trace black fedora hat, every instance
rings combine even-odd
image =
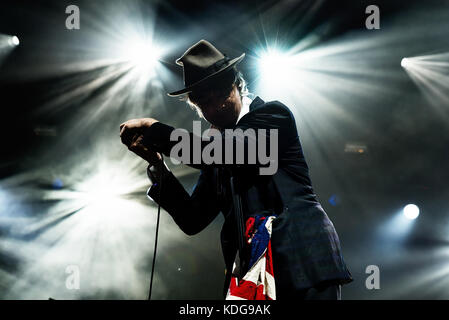
[[[185,89],[169,93],[167,94],[172,97],[191,92],[197,86],[202,85],[208,81],[213,80],[216,76],[229,69],[241,61],[244,57],[245,53],[236,58],[231,59],[217,49],[209,42],[205,40],[200,40],[186,51],[180,58],[176,60],[177,64],[183,67]]]

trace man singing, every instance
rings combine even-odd
[[[314,193],[297,131],[295,119],[289,108],[277,101],[265,102],[259,97],[250,100],[244,79],[235,66],[243,60],[245,54],[233,59],[226,56],[206,40],[201,40],[188,49],[176,62],[183,67],[185,88],[168,95],[173,96],[183,96],[189,105],[215,129],[222,133],[223,159],[227,156],[225,146],[229,139],[234,143],[243,141],[244,155],[232,154],[231,161],[185,163],[200,170],[200,176],[190,196],[162,160],[161,154],[177,158],[170,151],[178,141],[171,141],[170,137],[175,128],[151,118],[129,120],[120,126],[121,141],[132,151],[150,163],[147,172],[153,184],[147,194],[170,214],[181,230],[190,235],[197,234],[210,224],[221,211],[225,219],[220,235],[226,270],[223,295],[227,299],[270,299],[337,300],[341,298],[341,285],[353,281],[342,255],[339,239],[334,227]],[[276,171],[270,174],[262,174],[260,169],[268,165],[258,160],[250,161],[250,143],[255,142],[257,149],[262,135],[267,145],[277,146]],[[255,141],[224,133],[231,129],[252,129],[256,132]],[[202,153],[214,139],[201,142],[200,149],[190,148],[190,160],[196,152]],[[240,155],[244,162],[235,162]]]

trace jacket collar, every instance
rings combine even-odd
[[[249,112],[248,112],[241,117],[240,117],[235,126],[237,126],[239,122],[241,122],[243,118],[245,118],[248,114],[252,112],[258,108],[264,105],[265,103],[260,97],[256,96],[253,100],[249,106]]]
[[[256,96],[250,105],[250,111],[252,111],[260,107],[264,104],[266,103],[258,96]]]

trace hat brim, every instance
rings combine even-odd
[[[242,55],[229,61],[229,63],[221,69],[208,76],[193,84],[181,90],[169,93],[167,93],[168,96],[173,97],[179,96],[193,91],[193,89],[199,85],[200,85],[214,77],[229,69],[233,66],[242,61],[245,56],[244,52]]]

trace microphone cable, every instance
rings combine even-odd
[[[155,238],[154,249],[152,264],[150,283],[149,293],[148,298],[148,300],[151,300],[152,292],[153,278],[155,265],[157,248],[160,219],[160,212],[161,204],[160,206],[161,201],[162,187],[162,182],[164,173],[163,171],[165,170],[161,170],[160,175],[160,179],[155,183],[159,184],[159,191],[158,193],[159,195],[158,210],[156,228]],[[163,155],[164,154],[160,153],[161,157],[161,161],[163,165]]]

